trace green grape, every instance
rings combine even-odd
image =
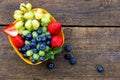
[[[48,25],[48,23],[41,23],[41,24],[43,27],[47,27]]]
[[[23,12],[19,10],[15,10],[14,13],[15,14],[22,15],[23,13]]]
[[[42,42],[38,42],[37,47],[36,47],[39,51],[39,47]]]
[[[32,4],[31,3],[27,3],[26,6],[26,7],[29,12],[32,8]]]
[[[27,56],[32,56],[33,55],[33,51],[32,50],[28,50],[26,53]]]
[[[39,51],[39,45],[41,44],[37,44],[37,48]]]
[[[42,37],[46,35],[43,33],[40,35],[38,36]]]
[[[35,20],[32,20],[32,25],[34,30],[37,30],[39,28],[40,24],[37,20],[33,19]]]
[[[13,15],[14,19],[19,20],[23,20],[23,15],[15,14]]]
[[[20,6],[20,10],[24,12],[24,13],[27,12],[27,9],[25,4],[23,3],[21,3]]]
[[[47,45],[45,51],[49,51],[50,49],[49,45],[48,47]]]
[[[27,20],[25,23],[25,27],[27,30],[32,31],[33,30],[32,27],[32,20]]]
[[[15,24],[15,28],[18,30],[23,27],[24,23],[23,21],[19,21]]]
[[[42,18],[43,14],[38,12],[34,12],[35,18],[35,19],[39,19],[38,20]]]
[[[36,31],[33,31],[32,34],[33,38],[36,38],[38,35]]]
[[[48,17],[44,18],[44,17],[40,19],[42,20],[40,21],[44,24],[47,24],[51,22],[50,18],[46,18]]]
[[[22,31],[22,35],[25,36],[29,33],[31,32],[27,30],[23,30],[25,31]]]
[[[45,31],[45,34],[46,36],[51,34],[50,33],[48,30],[46,33]]]
[[[44,14],[45,19],[46,18],[50,18],[50,14],[46,13],[48,14]]]
[[[39,8],[37,10],[38,13],[43,14],[43,10]]]
[[[25,27],[23,27],[19,29],[18,32],[19,34],[23,34],[22,33],[25,29]]]
[[[30,44],[30,41],[25,40],[25,44]]]
[[[39,56],[44,56],[45,54],[45,52],[40,50],[39,52]]]
[[[39,58],[39,55],[37,54],[33,54],[33,58],[36,60],[40,59]]]
[[[47,28],[46,27],[42,27],[42,31],[44,34],[47,30]]]
[[[33,19],[34,17],[34,13],[32,11],[28,11],[30,12],[26,12],[24,15],[24,18],[28,20],[29,19]]]

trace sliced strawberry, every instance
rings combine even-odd
[[[11,25],[5,27],[3,30],[4,33],[8,35],[13,37],[18,35],[18,31],[16,30],[14,25],[16,24],[14,22],[13,24],[9,24]]]
[[[14,37],[12,37],[12,41],[15,47],[20,48],[24,46],[24,42],[21,36],[22,35],[18,35]]]

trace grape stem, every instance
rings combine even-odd
[[[27,10],[26,6],[22,5],[22,7],[23,7]]]

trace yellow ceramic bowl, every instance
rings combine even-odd
[[[8,38],[10,42],[10,43],[14,49],[15,51],[22,60],[31,65],[37,65],[43,63],[39,61],[35,64],[33,64],[30,60],[30,59],[25,58],[21,55],[23,54],[19,52],[17,48],[13,45],[13,43],[11,39],[11,36],[8,36]],[[62,36],[63,40],[63,44],[62,45],[64,44],[64,34],[62,28],[61,31],[59,35]],[[51,17],[51,22],[55,22],[56,21],[54,17],[51,15],[50,19]],[[48,13],[45,9],[42,9],[44,14]],[[32,10],[37,10],[39,8],[36,8]],[[16,22],[15,20],[13,23]],[[45,61],[48,60],[47,58]],[[49,14],[50,14],[51,13],[49,13]]]

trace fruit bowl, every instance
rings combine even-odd
[[[25,62],[31,65],[37,65],[40,64],[45,61],[49,59],[47,58],[43,61],[38,61],[34,64],[33,64],[29,58],[24,58],[22,54],[18,49],[13,43],[12,38],[12,36],[8,35],[8,38],[10,43],[18,56]],[[46,13],[50,14],[50,18],[51,22],[56,22],[56,20],[49,12],[44,9],[42,9],[43,14],[48,14]],[[65,39],[64,34],[62,28],[61,29],[61,30],[59,34],[58,35],[62,37],[63,41],[62,45],[60,46],[62,47],[64,43],[64,37]],[[32,9],[32,11],[37,11],[38,9],[39,8],[36,8]],[[17,21],[16,19],[13,23],[13,24],[17,22]],[[53,50],[54,56],[55,54]]]

